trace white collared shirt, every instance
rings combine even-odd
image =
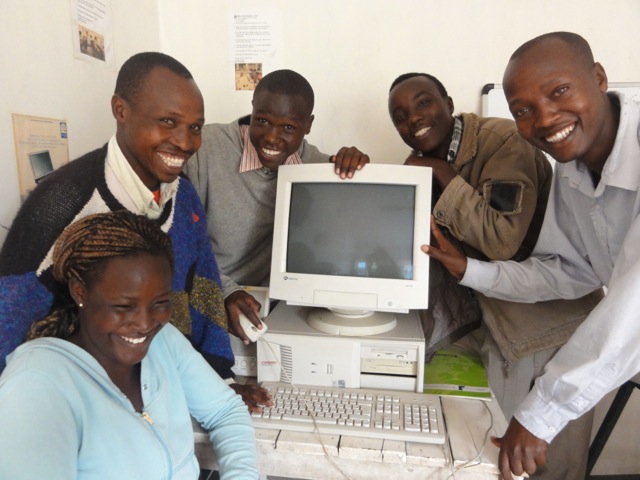
[[[640,371],[640,209],[640,105],[619,94],[621,104],[620,121],[614,146],[605,164],[600,181],[595,189],[588,169],[580,163],[557,164],[546,214],[538,242],[530,258],[522,262],[481,262],[469,259],[462,284],[495,297],[515,301],[533,302],[555,298],[577,298],[603,285],[609,288],[606,296],[547,365],[545,371],[514,416],[532,433],[549,443],[567,423],[592,408],[601,398]]]
[[[123,153],[114,134],[108,142],[107,155],[105,167],[105,176],[108,188],[122,205],[130,211],[143,215],[151,219],[156,219],[160,217],[165,205],[172,197],[178,186],[179,179],[175,179],[172,183],[160,183],[160,204],[156,203],[153,193],[142,181],[130,165]]]

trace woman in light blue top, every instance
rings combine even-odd
[[[53,253],[54,274],[57,280],[68,284],[70,296],[66,305],[32,326],[28,341],[8,356],[8,364],[0,379],[0,477],[14,480],[40,478],[59,479],[198,479],[199,468],[195,455],[191,415],[207,430],[216,452],[222,479],[253,479],[258,478],[254,432],[246,406],[193,348],[185,337],[170,324],[172,260],[170,240],[153,221],[129,212],[115,212],[89,216],[68,227],[56,243]]]

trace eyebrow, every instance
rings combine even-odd
[[[172,110],[170,110],[170,111],[166,113],[160,115],[166,115],[176,117],[182,119],[186,118],[186,115],[182,113]],[[194,123],[202,123],[206,122],[204,116],[198,118],[195,122],[191,122]]]

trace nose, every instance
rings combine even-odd
[[[174,129],[174,134],[172,138],[172,143],[183,151],[191,153],[195,152],[200,147],[201,139],[200,135],[198,135],[188,126],[182,126]]]
[[[420,110],[416,109],[410,111],[408,116],[408,120],[410,125],[414,125],[424,118],[424,116]]]
[[[269,126],[266,130],[264,136],[265,141],[269,144],[273,146],[275,146],[279,144],[280,140],[280,135],[279,135],[277,127],[273,126]]]
[[[156,318],[157,313],[151,308],[141,308],[137,313],[134,318],[134,323],[135,327],[138,332],[143,335],[149,332],[155,328],[160,322]]]
[[[547,128],[554,125],[557,120],[558,116],[558,110],[555,104],[551,100],[547,100],[539,104],[535,111],[535,126],[540,129]]]

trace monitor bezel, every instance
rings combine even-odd
[[[431,168],[390,164],[369,164],[359,171],[350,179],[341,179],[335,172],[333,163],[322,164],[284,165],[279,168],[276,201],[270,282],[270,298],[284,300],[289,304],[316,307],[377,311],[382,312],[406,312],[412,309],[423,309],[428,308],[429,258],[419,247],[430,242],[430,230],[432,173]],[[293,273],[286,271],[288,228],[292,187],[293,183],[335,183],[348,182],[365,184],[410,185],[415,188],[413,247],[413,279],[387,279]]]

